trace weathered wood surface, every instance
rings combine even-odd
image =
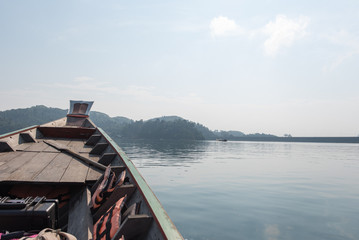
[[[10,180],[25,181],[32,181],[54,158],[60,153],[41,153],[43,152],[36,154],[33,158],[28,161],[23,162],[22,166],[18,168],[18,169],[12,172],[10,176]]]
[[[152,217],[149,216],[144,214],[139,214],[141,215],[132,215],[127,217],[121,225],[120,228],[113,239],[118,240],[122,235],[126,236],[126,239],[136,239],[140,238],[142,234],[146,233],[152,222]]]
[[[99,141],[102,137],[100,134],[94,134],[86,141],[86,145],[93,146],[95,146]]]
[[[5,155],[0,155],[0,181],[14,181],[35,182],[51,182],[84,183],[87,181],[96,181],[104,172],[91,166],[65,153],[39,152],[12,152]]]
[[[109,145],[108,143],[97,143],[90,152],[92,154],[97,154],[99,155],[103,153]]]
[[[57,139],[55,140],[40,140],[39,142],[27,143],[22,143],[16,147],[17,152],[8,152],[0,153],[0,181],[42,182],[81,183],[88,181],[96,181],[103,173],[105,166],[98,163],[100,156],[95,156],[88,153],[90,150],[86,150],[87,153],[80,153],[72,151],[72,147],[81,151],[85,148],[93,149],[85,144],[85,140],[79,140]],[[59,150],[67,150],[63,153]],[[52,143],[52,145],[47,143],[48,142]]]
[[[83,140],[73,140],[69,142],[66,146],[70,148],[74,151],[80,153],[89,153],[92,149],[92,147],[88,146],[85,145],[85,141]]]
[[[93,225],[92,218],[90,210],[89,205],[91,199],[91,195],[89,190],[84,186],[75,196],[71,198],[69,205],[69,213],[68,228],[67,232],[73,234],[79,240],[85,240],[92,239],[93,229]]]
[[[45,143],[59,150],[67,153],[74,157],[75,157],[89,164],[102,170],[105,170],[106,168],[105,166],[99,163],[85,157],[74,151],[66,146],[59,144],[52,140],[46,140]]]
[[[3,152],[5,153],[0,153],[0,161],[7,162],[13,159],[14,158],[18,157],[19,156],[23,154],[20,152]]]
[[[29,147],[25,149],[25,151],[36,152],[40,152],[46,149],[47,147],[48,149],[48,145],[41,141],[41,142],[36,143],[32,143]]]
[[[12,155],[7,159],[5,158],[6,163],[1,165],[0,168],[0,181],[7,181],[11,180],[10,177],[12,173],[24,165],[27,161],[31,160],[34,156],[38,154],[37,152],[30,152],[26,153],[20,152],[15,152],[13,153],[14,154],[8,153]]]
[[[72,158],[71,156],[62,153],[58,155],[44,168],[42,172],[37,175],[38,176],[34,178],[34,181],[45,182],[60,182],[60,181]]]
[[[14,147],[14,150],[17,151],[23,151],[25,150],[34,144],[35,143],[23,143],[21,144],[20,144]]]
[[[101,157],[98,162],[106,166],[108,166],[116,156],[118,154],[112,153],[104,153]]]
[[[16,146],[14,148],[15,151],[19,151],[36,152],[59,152],[58,150],[46,144],[42,141],[40,141],[36,143],[23,143]]]
[[[88,164],[84,164],[84,163],[75,158],[72,158],[60,181],[61,182],[85,182],[88,172]]]
[[[96,181],[103,175],[103,171],[93,167],[94,166],[89,166],[88,175],[87,173],[86,181]]]

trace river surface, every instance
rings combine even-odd
[[[359,144],[242,142],[192,141],[133,141],[117,140],[118,144],[127,154],[137,167],[148,183],[185,239],[194,240],[211,239],[286,240],[321,239],[326,240],[359,239]]]

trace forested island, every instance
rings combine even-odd
[[[274,135],[261,133],[249,134],[245,134],[240,131],[212,131],[201,124],[190,121],[177,116],[170,116],[160,117],[144,121],[144,120],[135,121],[125,117],[111,117],[104,113],[93,111],[90,114],[90,119],[99,127],[105,130],[110,136],[115,138],[148,139],[179,140],[211,140],[222,139],[240,141],[266,141],[289,142],[336,142],[359,143],[359,137],[294,137],[287,135],[283,137],[279,137]],[[0,134],[6,133],[23,128],[35,125],[46,123],[66,116],[67,110],[56,108],[47,107],[42,105],[38,105],[30,108],[6,110],[7,111],[0,111]]]

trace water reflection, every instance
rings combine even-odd
[[[202,161],[204,157],[204,153],[206,153],[208,148],[208,142],[204,141],[194,141],[172,140],[130,140],[116,139],[117,142],[130,158],[132,160],[136,162],[137,167],[142,168],[148,167],[163,166],[161,167],[170,166],[177,166],[188,167],[193,164],[198,163]]]
[[[233,142],[199,141],[130,141],[118,140],[118,143],[130,157],[143,175],[184,237],[191,240],[206,239],[249,239],[260,240],[291,239],[295,240],[310,239],[336,240],[341,239],[359,239],[359,211],[358,207],[359,191],[357,184],[359,180],[359,146],[353,144],[285,143]]]

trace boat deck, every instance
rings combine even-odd
[[[65,146],[82,156],[93,161],[97,162],[100,157],[94,154],[89,154],[93,147],[85,145],[85,141],[80,139],[54,139],[40,139],[35,142],[25,142],[13,148],[14,152],[4,152],[0,153],[0,182],[10,182],[39,183],[63,183],[84,184],[90,181],[95,181],[102,175],[103,171],[93,166],[77,157],[66,152],[61,151],[46,143],[51,141],[51,142],[61,146]]]
[[[88,118],[69,116],[43,125],[30,127],[0,136],[0,196],[10,197],[14,199],[24,199],[28,197],[42,196],[48,199],[55,199],[59,201],[57,226],[63,230],[76,236],[78,240],[84,240],[93,239],[94,229],[95,224],[102,224],[102,220],[108,211],[113,208],[120,199],[125,198],[124,210],[120,212],[125,216],[117,226],[116,232],[111,240],[117,240],[124,236],[126,240],[137,239],[153,240],[170,239],[183,239],[154,194],[134,165],[118,145],[101,129],[96,127]],[[124,179],[122,183],[115,186],[96,210],[92,207],[91,201],[98,187],[106,182],[103,175],[107,167],[118,179],[123,173]],[[128,214],[124,214],[130,209],[132,209]]]

